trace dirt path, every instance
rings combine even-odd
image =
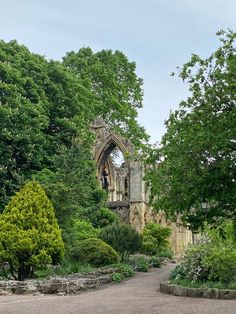
[[[84,293],[74,296],[0,296],[0,313],[3,314],[72,314],[126,314],[149,314],[153,313],[158,314],[197,314],[201,313],[212,314],[236,314],[236,301],[232,300],[217,300],[195,299],[165,295],[159,292],[159,282],[168,278],[171,266],[165,266],[155,271],[147,273],[139,273],[133,278],[125,282],[94,291]]]

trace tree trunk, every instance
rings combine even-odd
[[[24,279],[31,278],[32,273],[31,268],[31,266],[27,265],[26,265],[23,263],[21,263],[18,269],[18,280],[23,281]]]

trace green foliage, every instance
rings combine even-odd
[[[134,269],[138,271],[144,271],[144,272],[148,271],[148,268],[150,264],[150,257],[146,255],[142,254],[134,254],[132,255],[131,255],[125,259],[125,263],[126,263],[132,266],[133,268]]]
[[[124,280],[125,276],[121,273],[114,273],[112,277],[112,281],[116,282],[120,282]]]
[[[236,243],[234,237],[234,232],[233,223],[229,221],[225,221],[216,228],[212,229],[205,227],[205,232],[203,235],[201,240],[196,244],[189,247],[182,261],[175,269],[172,273],[171,279],[175,280],[179,280],[185,279],[189,281],[198,281],[203,282],[207,281],[229,283],[234,280],[236,273]]]
[[[92,222],[94,226],[103,228],[110,224],[114,223],[119,221],[119,218],[116,213],[113,212],[109,209],[105,207],[101,207],[91,215],[89,217]]]
[[[73,219],[71,221],[71,225],[64,229],[62,235],[64,240],[66,244],[65,247],[66,251],[66,255],[69,259],[71,255],[81,241],[91,238],[97,238],[99,234],[99,229],[94,228],[90,222],[85,220]]]
[[[62,262],[59,267],[58,267],[54,270],[54,274],[59,275],[66,275],[74,273],[80,273],[85,274],[90,272],[94,270],[94,269],[90,264],[86,263],[82,263],[79,261],[74,261],[70,259],[66,258],[64,258]]]
[[[194,245],[189,247],[186,253],[183,258],[183,261],[178,265],[176,267],[172,273],[170,278],[177,279],[186,279],[192,281],[207,281],[208,279],[210,270],[204,265],[203,261],[206,255],[208,254],[209,244],[206,243],[204,239],[198,243]]]
[[[169,244],[168,239],[171,233],[171,229],[167,227],[161,226],[160,224],[152,223],[148,223],[144,228],[142,234],[142,238],[143,242],[142,245],[142,249],[143,253],[150,255],[154,255],[161,251],[169,249]]]
[[[121,256],[127,253],[132,253],[136,252],[140,249],[141,245],[141,238],[139,234],[134,228],[129,225],[121,223],[114,223],[102,229],[100,236],[102,240],[112,246]]]
[[[189,62],[183,65],[178,76],[189,84],[190,95],[187,100],[181,102],[179,110],[172,113],[166,123],[167,131],[163,137],[160,146],[153,150],[149,160],[152,165],[148,175],[154,207],[158,210],[163,209],[169,217],[176,219],[180,215],[182,220],[196,230],[206,221],[210,223],[217,223],[220,217],[229,217],[235,220],[236,196],[235,192],[236,188],[235,172],[236,158],[235,149],[236,127],[236,90],[235,86],[236,76],[236,50],[235,45],[236,33],[232,31],[219,31],[221,45],[209,58],[203,59],[194,54]]]
[[[61,237],[61,233],[56,220],[53,207],[40,185],[34,181],[26,184],[11,200],[0,217],[0,263],[9,263],[12,276],[21,280],[32,276],[34,269],[44,266],[49,263],[58,263],[62,257],[64,252],[64,245]]]
[[[90,137],[88,123],[95,118],[93,110],[88,110],[95,102],[94,97],[89,90],[82,86],[80,80],[58,62],[48,61],[43,57],[31,53],[26,47],[18,45],[16,41],[6,43],[0,40],[0,97],[1,101],[0,112],[0,138],[1,142],[0,151],[0,203],[1,211],[12,196],[31,175],[44,168],[53,168],[53,158],[59,154],[60,145],[70,146],[72,138],[78,136],[86,138]]]
[[[116,268],[116,271],[121,274],[126,278],[131,277],[133,276],[134,272],[133,268],[130,265],[126,264],[118,264]]]
[[[96,220],[97,226],[100,222],[99,215],[101,218],[100,207],[105,200],[105,193],[99,188],[95,173],[95,166],[92,158],[90,149],[88,145],[77,138],[72,140],[72,145],[68,148],[65,147],[61,148],[59,156],[54,159],[55,171],[45,169],[36,175],[35,178],[41,183],[55,207],[58,220],[63,229],[68,229],[71,225],[71,221],[75,218],[86,219],[92,221]]]
[[[90,238],[83,241],[79,243],[77,247],[74,248],[72,255],[73,259],[76,260],[80,261],[84,263],[88,263],[97,267],[116,263],[118,262],[118,255],[114,249],[111,246],[99,239],[94,238]]]
[[[149,263],[153,266],[151,267],[157,268],[161,267],[161,261],[159,257],[157,256],[152,256],[149,261]]]
[[[43,267],[45,268],[37,269],[34,273],[34,278],[41,279],[41,278],[45,278],[51,276],[55,274],[52,268],[48,267]]]
[[[224,221],[218,228],[212,229],[208,228],[207,233],[211,241],[210,249],[208,247],[208,254],[205,255],[203,262],[204,267],[210,269],[209,277],[208,277],[210,281],[230,282],[236,275],[236,244],[234,231],[234,227],[232,222]]]
[[[73,261],[67,258],[64,258],[60,264],[56,266],[52,267],[51,265],[41,269],[36,270],[34,274],[34,278],[43,278],[57,275],[62,276],[71,274],[76,273],[80,273],[85,274],[90,272],[94,270],[94,269],[91,265],[82,263],[77,261]]]
[[[131,139],[134,144],[140,146],[142,140],[146,140],[147,136],[143,128],[137,123],[137,109],[142,107],[142,100],[143,96],[142,85],[142,79],[138,78],[135,72],[136,66],[134,62],[129,62],[126,56],[120,51],[103,50],[95,53],[88,47],[82,48],[77,52],[69,52],[63,59],[63,64],[73,72],[83,83],[85,87],[91,89],[96,97],[96,105],[94,108],[96,115],[101,116],[108,124],[117,129]]]
[[[158,251],[158,253],[154,255],[160,258],[165,258],[172,259],[173,257],[173,251],[170,249],[166,249],[164,250]]]
[[[134,144],[139,145],[141,140],[148,138],[143,129],[137,124],[137,110],[142,104],[142,82],[135,73],[135,64],[131,62],[120,52],[102,51],[95,54],[88,48],[83,48],[77,53],[70,52],[65,58],[63,62],[53,61],[47,61],[44,57],[31,53],[26,47],[19,45],[14,41],[7,43],[0,41],[0,118],[1,122],[0,129],[0,211],[2,211],[9,199],[26,181],[39,172],[44,186],[56,209],[56,214],[61,225],[64,216],[79,209],[86,210],[94,225],[99,226],[113,219],[107,212],[100,212],[102,194],[94,184],[95,177],[91,175],[92,168],[91,147],[94,138],[90,127],[95,118],[99,115],[107,118],[107,124],[114,125],[122,132],[130,134]],[[78,156],[78,161],[69,172],[63,171],[63,160],[66,155],[71,155],[75,149],[72,142],[75,138],[80,140],[80,150],[82,155],[85,151],[85,157]]]
[[[209,282],[211,281],[205,282],[191,281],[184,279],[179,279],[177,280],[172,280],[173,283],[178,285],[183,286],[196,288],[200,288],[219,289],[230,289],[235,290],[236,288],[236,282],[229,283],[215,282]]]
[[[94,238],[98,237],[99,231],[98,229],[94,228],[90,222],[83,220],[74,220],[72,225],[71,228],[74,238],[72,241],[74,242],[78,241],[77,242],[85,240],[90,238]]]
[[[148,272],[149,264],[145,258],[139,258],[136,262],[136,268],[134,268],[138,271],[143,272]]]

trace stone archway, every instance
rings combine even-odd
[[[128,154],[128,149],[114,133],[110,133],[105,136],[101,145],[97,149],[95,156],[95,160],[97,165],[97,176],[101,182],[101,186],[108,191],[108,198],[109,202],[121,202],[125,200],[125,192],[127,199],[128,194],[127,192],[128,188],[125,184],[125,178],[129,178],[129,161],[124,157]],[[123,164],[120,166],[116,165],[112,157],[112,152],[115,150],[119,150],[123,156],[124,160]]]
[[[142,179],[144,174],[141,162],[132,158],[134,150],[130,142],[125,138],[114,132],[107,127],[106,126],[103,120],[98,118],[94,123],[92,127],[96,136],[96,140],[94,150],[94,155],[97,166],[97,175],[102,187],[106,189],[108,193],[108,207],[118,213],[125,222],[130,223],[137,221],[142,221],[134,227],[140,230],[144,227],[144,212],[147,206],[147,196],[145,190],[144,183]],[[122,154],[124,158],[124,161],[120,167],[115,164],[111,157],[111,153],[117,148]],[[140,217],[134,217],[134,215],[140,215]]]
[[[163,212],[158,213],[154,213],[150,207],[148,201],[148,192],[143,179],[145,172],[145,168],[142,161],[134,157],[134,150],[129,140],[114,132],[107,126],[101,118],[97,118],[91,127],[95,134],[96,138],[95,144],[93,148],[93,153],[97,167],[97,176],[102,187],[108,191],[108,199],[107,206],[114,211],[121,217],[123,221],[132,225],[140,232],[148,221],[160,222],[162,224],[170,226],[172,230],[172,238],[170,239],[173,249],[177,254],[181,253],[188,243],[191,242],[192,237],[190,231],[183,227],[166,221],[163,217]],[[111,157],[111,153],[116,148],[120,150],[124,157],[125,162],[121,167],[117,167],[114,163]]]

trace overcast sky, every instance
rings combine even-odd
[[[185,99],[187,94],[187,88],[180,79],[171,77],[170,73],[189,60],[191,53],[196,53],[205,58],[219,46],[219,42],[215,34],[220,28],[236,30],[236,0],[230,0],[104,0],[0,0],[0,39],[7,41],[15,39],[21,44],[25,45],[33,52],[44,55],[48,58],[60,60],[67,52],[72,50],[77,51],[82,47],[90,46],[94,51],[105,49],[119,50],[125,53],[130,61],[135,61],[137,66],[137,74],[144,79],[144,97],[143,108],[139,114],[139,120],[151,136],[152,142],[159,141],[165,131],[164,120],[168,118],[169,112],[177,108],[181,99]]]

